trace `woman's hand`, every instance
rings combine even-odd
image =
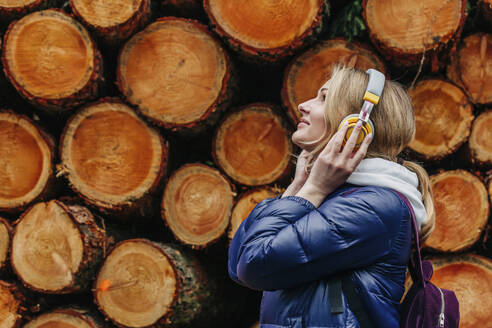
[[[296,166],[295,176],[293,182],[301,186],[305,183],[309,175],[310,174],[306,171],[307,159],[307,155],[309,154],[306,150],[302,150],[297,159]]]
[[[283,194],[282,197],[295,195],[305,183],[309,175],[306,171],[307,157],[308,153],[306,150],[302,150],[297,159],[296,166],[295,176],[293,180]]]
[[[372,136],[367,136],[362,143],[361,147],[354,153],[353,151],[359,134],[361,129],[362,121],[359,121],[342,151],[340,151],[342,144],[348,128],[346,123],[341,130],[336,133],[321,152],[314,163],[308,178],[302,187],[295,195],[305,198],[318,207],[327,195],[328,195],[345,182],[365,156]]]

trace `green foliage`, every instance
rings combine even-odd
[[[367,31],[365,23],[362,17],[362,9],[361,0],[354,0],[345,6],[335,17],[331,22],[328,28],[328,34],[329,38],[339,37],[343,37],[350,41],[354,39],[364,37],[367,33]]]

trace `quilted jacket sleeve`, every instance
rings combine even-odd
[[[334,273],[371,264],[390,252],[392,232],[400,222],[397,218],[403,215],[401,203],[394,193],[384,188],[360,189],[346,197],[338,196],[324,202],[317,210],[308,200],[294,196],[267,200],[259,204],[241,225],[233,240],[229,250],[229,273],[232,279],[249,288],[260,290],[271,290],[291,288],[300,284],[320,279]]]

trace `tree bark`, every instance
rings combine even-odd
[[[214,316],[214,305],[213,295],[216,287],[212,277],[208,277],[202,267],[193,256],[176,246],[160,244],[143,239],[131,239],[119,243],[110,253],[98,274],[95,282],[94,293],[95,301],[102,313],[115,324],[120,327],[196,327],[192,324],[208,316]]]
[[[492,64],[492,34],[478,33],[466,37],[460,44],[456,53],[452,58],[450,63],[447,68],[447,75],[450,80],[465,90],[471,102],[482,104],[492,104],[492,72],[489,68]]]
[[[15,228],[12,240],[11,262],[13,270],[26,287],[42,293],[55,294],[63,294],[84,291],[88,289],[98,265],[102,259],[107,243],[105,232],[97,226],[91,213],[85,207],[73,205],[68,206],[55,199],[47,203],[38,203],[22,214]]]
[[[230,218],[235,196],[233,185],[217,170],[202,164],[186,164],[174,172],[166,185],[161,204],[161,215],[164,221],[173,233],[177,240],[195,249],[205,248],[216,242],[225,232],[230,222]]]
[[[116,46],[142,28],[148,23],[151,17],[151,5],[150,0],[138,0],[134,1],[122,0],[108,2],[104,1],[70,0],[70,5],[74,13],[88,29],[95,33],[104,43],[110,46]]]
[[[7,24],[16,19],[18,19],[32,12],[56,6],[60,2],[57,0],[2,0],[0,3],[0,23]]]
[[[466,250],[476,243],[486,228],[489,212],[489,205],[487,191],[485,185],[475,175],[463,170],[456,170],[452,171],[446,171],[431,177],[430,181],[432,189],[436,214],[436,222],[435,229],[425,243],[425,246],[438,251],[445,252],[454,252]]]
[[[253,189],[245,192],[240,195],[237,202],[232,211],[231,220],[228,232],[228,237],[231,241],[235,234],[241,223],[245,220],[256,205],[262,201],[267,198],[273,198],[277,196],[283,192],[279,188],[265,187]]]
[[[466,0],[459,0],[443,1],[439,0],[402,1],[391,1],[363,0],[363,16],[369,31],[369,35],[372,42],[384,56],[386,60],[397,66],[418,66],[425,50],[425,62],[432,60],[432,70],[437,71],[452,46],[459,39],[466,16],[465,12]]]
[[[136,115],[133,110],[117,99],[105,98],[93,104],[88,105],[73,115],[66,125],[60,143],[61,164],[57,166],[58,175],[65,175],[71,188],[84,199],[86,203],[96,207],[104,213],[128,217],[140,213],[140,216],[152,215],[155,201],[153,195],[166,171],[168,148],[168,144],[155,129],[151,127]]]
[[[23,321],[32,317],[32,315],[36,315],[41,310],[45,308],[45,305],[39,297],[23,287],[19,282],[13,281],[8,281],[0,280],[0,328],[16,328],[20,327]]]
[[[408,92],[411,97],[413,102],[416,120],[416,133],[414,139],[410,142],[409,147],[412,150],[420,157],[426,160],[436,160],[441,159],[457,150],[468,138],[470,134],[471,123],[474,117],[472,113],[473,109],[472,105],[468,101],[465,94],[459,88],[448,82],[440,80],[430,80],[432,79],[419,82],[416,87]]]
[[[9,266],[9,254],[11,241],[12,229],[10,224],[4,219],[0,217],[0,274],[4,273],[8,270]]]
[[[78,106],[96,97],[103,81],[102,72],[102,58],[87,32],[82,25],[61,10],[55,8],[30,14],[10,25],[4,37],[5,42],[2,53],[2,62],[6,76],[18,92],[26,99],[35,105],[52,110],[67,110]]]
[[[154,123],[171,131],[188,134],[200,133],[214,125],[217,121],[221,111],[225,110],[230,102],[233,88],[230,60],[220,44],[205,26],[196,21],[179,18],[168,17],[160,19],[132,37],[125,45],[120,53],[117,74],[117,85],[127,101],[135,106],[139,112]]]
[[[56,191],[56,184],[53,172],[55,157],[54,141],[52,137],[46,133],[27,117],[8,110],[0,110],[0,211],[15,214],[19,213],[35,202],[45,200],[54,195]]]
[[[290,159],[293,149],[290,137],[290,132],[285,121],[276,113],[277,108],[271,104],[255,103],[235,110],[228,115],[217,128],[213,139],[212,154],[215,162],[231,179],[240,184],[248,186],[258,186],[272,183],[281,180],[289,175],[293,166]]]
[[[230,48],[236,52],[244,59],[261,63],[277,63],[288,57],[293,55],[301,49],[315,41],[323,28],[323,20],[329,16],[330,7],[328,1],[321,0],[300,2],[286,1],[278,1],[273,4],[269,1],[261,0],[250,1],[212,0],[204,0],[204,7],[216,33],[223,38]]]
[[[28,322],[22,327],[29,328],[36,328],[57,327],[70,328],[74,327],[81,328],[102,328],[107,326],[97,313],[86,309],[75,307],[65,307],[43,314]]]
[[[351,67],[366,70],[369,68],[375,68],[385,73],[386,70],[384,62],[368,46],[361,43],[353,42],[348,42],[343,39],[334,39],[320,42],[291,61],[285,70],[282,91],[282,98],[285,108],[287,108],[289,117],[294,124],[298,124],[300,117],[300,113],[298,110],[298,105],[305,101],[315,97],[319,88],[329,79],[334,65],[338,63]]]
[[[471,161],[485,167],[492,165],[492,111],[489,110],[477,116],[473,123],[469,140],[468,145],[471,156]]]

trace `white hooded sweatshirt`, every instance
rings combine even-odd
[[[426,210],[423,203],[421,194],[417,188],[419,183],[417,175],[402,165],[397,163],[380,158],[369,158],[361,161],[355,170],[347,180],[347,183],[360,186],[366,186],[370,185],[375,186],[387,187],[402,193],[408,200],[413,208],[419,230],[426,218]]]

